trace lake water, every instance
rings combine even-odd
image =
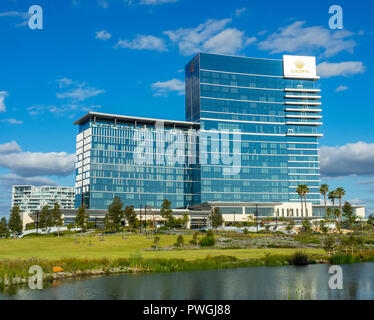
[[[149,274],[123,274],[77,280],[65,280],[46,285],[43,290],[31,290],[25,287],[10,288],[0,293],[0,299],[71,299],[75,300],[88,299],[150,299],[155,300],[162,299],[225,299],[229,300],[244,299],[344,299],[374,299],[374,263],[363,263],[359,264],[343,265],[343,290],[330,290],[328,284],[329,276],[328,271],[330,266],[324,264],[310,265],[302,267],[289,266],[273,267],[256,267],[202,271]]]

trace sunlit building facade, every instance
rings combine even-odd
[[[301,184],[307,184],[310,191],[307,196],[307,200],[313,203],[320,203],[319,186],[320,182],[318,146],[318,138],[323,135],[318,131],[321,124],[320,91],[316,82],[319,78],[315,73],[315,59],[311,57],[286,56],[281,60],[238,57],[199,53],[185,67],[186,81],[186,120],[200,123],[200,145],[206,143],[208,162],[201,165],[200,175],[201,191],[201,202],[296,202],[301,200],[296,191],[296,187]],[[211,164],[217,151],[216,134],[227,130],[231,132],[236,130],[240,132],[240,146],[235,148],[235,137],[229,136],[230,152],[238,153],[240,169],[229,175],[224,174],[225,164],[219,163]]]
[[[75,206],[79,206],[82,202],[89,208],[95,210],[107,209],[114,196],[119,196],[126,205],[132,205],[136,208],[147,206],[159,208],[164,198],[170,200],[174,208],[185,208],[203,203],[247,203],[248,207],[235,208],[240,214],[252,214],[256,203],[268,203],[270,209],[263,209],[265,215],[282,214],[282,209],[277,213],[276,206],[285,203],[295,204],[292,216],[301,216],[300,198],[296,191],[297,185],[306,184],[310,189],[306,200],[311,204],[320,204],[320,195],[318,190],[320,182],[318,138],[322,136],[318,129],[321,124],[321,105],[314,57],[284,56],[282,60],[239,57],[199,53],[186,65],[185,72],[186,93],[185,98],[186,121],[163,120],[90,112],[75,122],[79,127],[76,145],[76,159]],[[172,158],[184,157],[183,161],[168,162],[168,156]],[[289,206],[283,206],[283,216],[288,216]],[[226,205],[224,212],[230,213]],[[172,151],[166,151],[173,145]]]

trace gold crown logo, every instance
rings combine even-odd
[[[305,66],[305,62],[299,59],[300,60],[298,60],[294,62],[295,66],[299,69],[301,69]]]

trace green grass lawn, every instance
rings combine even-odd
[[[79,243],[74,243],[74,236],[54,237],[27,237],[23,239],[0,239],[0,259],[21,259],[34,258],[55,259],[67,257],[108,258],[126,258],[139,250],[144,258],[182,258],[188,260],[193,260],[199,258],[204,258],[208,255],[212,256],[225,255],[234,256],[241,259],[258,258],[263,257],[265,253],[290,255],[300,249],[284,249],[280,248],[258,249],[210,249],[188,250],[156,251],[142,251],[142,249],[150,248],[153,244],[153,239],[148,239],[143,235],[126,235],[127,239],[124,240],[120,235],[106,236],[104,241],[99,241],[99,237],[91,236],[87,236],[77,237]],[[159,235],[160,239],[160,247],[172,246],[176,241],[178,235]],[[324,250],[320,249],[306,249],[305,252],[311,254],[325,254]],[[192,239],[192,235],[184,235],[186,245]],[[93,245],[89,245],[90,240]]]

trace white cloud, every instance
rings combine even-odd
[[[58,99],[70,99],[73,101],[82,101],[100,94],[105,93],[105,90],[94,88],[88,87],[84,84],[86,83],[82,83],[77,86],[79,87],[74,88],[67,92],[61,93],[57,93],[56,95]]]
[[[167,51],[167,48],[164,40],[160,38],[150,35],[144,35],[138,34],[136,38],[130,41],[129,40],[125,40],[119,39],[119,40],[115,46],[115,48],[121,47],[122,48],[126,48],[138,50],[150,50],[162,52]]]
[[[0,176],[0,181],[4,186],[9,188],[14,185],[21,185],[48,186],[53,186],[58,184],[54,181],[50,179],[43,177],[24,177],[14,174],[7,174],[5,175]]]
[[[244,32],[234,29],[229,28],[219,33],[206,41],[202,46],[202,50],[208,52],[213,52],[219,54],[234,54],[239,52],[243,49],[244,45],[249,45],[251,42],[250,38],[244,40]]]
[[[170,92],[177,92],[178,95],[183,95],[184,93],[185,85],[183,81],[175,78],[170,80],[162,82],[160,81],[153,83],[151,87],[154,92],[155,90],[154,96],[167,96],[169,91]]]
[[[246,46],[253,42],[253,38],[247,38],[242,31],[240,31],[234,28],[224,29],[232,20],[230,19],[221,19],[223,20],[208,19],[205,23],[201,24],[195,28],[181,28],[173,31],[169,30],[164,32],[172,42],[177,44],[181,54],[187,56],[201,51],[225,54],[236,54]]]
[[[0,18],[3,17],[10,18],[14,18],[20,22],[16,24],[15,27],[19,27],[28,25],[28,22],[30,15],[28,12],[8,11],[6,12],[1,12],[0,14]]]
[[[349,143],[343,146],[329,147],[322,147],[320,151],[321,163],[321,174],[328,177],[332,177],[356,175],[370,175],[374,174],[374,143],[356,142],[358,143]]]
[[[63,78],[56,79],[56,82],[60,83],[59,84],[59,88],[65,87],[66,86],[70,86],[73,82],[73,80],[65,77]]]
[[[0,154],[6,154],[20,152],[21,150],[20,146],[18,145],[16,141],[12,141],[4,144],[0,144]]]
[[[77,115],[73,112],[85,111],[83,112],[88,112],[100,109],[103,106],[99,105],[88,105],[76,104],[72,103],[74,104],[64,104],[60,106],[52,105],[36,105],[28,107],[27,110],[29,114],[34,116],[48,112],[55,114],[60,114],[69,113],[69,118],[73,118]]]
[[[336,88],[336,90],[334,91],[339,92],[340,92],[348,90],[350,88],[348,86],[340,85]]]
[[[317,67],[317,73],[320,77],[325,78],[327,78],[335,76],[343,76],[347,77],[352,75],[364,73],[366,69],[362,62],[358,61],[348,61],[346,62],[334,63],[324,62],[320,63]]]
[[[13,118],[9,118],[7,119],[3,119],[0,121],[4,123],[15,124],[22,124],[23,122],[22,120],[18,120]]]
[[[101,7],[106,9],[107,7],[108,9],[109,5],[108,1],[104,0],[97,0],[97,5]]]
[[[11,153],[5,154],[0,157],[0,167],[5,168],[18,175],[25,177],[32,177],[44,175],[51,175],[64,176],[72,174],[74,171],[75,155],[64,152],[52,152],[48,153],[38,152],[18,152],[16,153]]]
[[[6,91],[0,91],[0,112],[5,112],[6,110],[5,101],[4,103],[5,97],[6,97],[10,94]]]
[[[234,14],[235,14],[236,17],[238,17],[242,15],[247,9],[246,8],[242,8],[240,9],[236,9]]]
[[[111,34],[105,30],[100,30],[102,31],[97,31],[96,34],[96,39],[105,40],[107,40],[111,38]]]
[[[278,31],[270,35],[258,44],[259,49],[268,51],[272,54],[286,52],[290,53],[311,54],[317,54],[321,53],[321,57],[332,57],[340,52],[345,51],[352,53],[356,44],[354,40],[349,38],[355,34],[347,30],[330,30],[321,26],[304,27],[306,21],[297,21],[286,27],[279,28]]]
[[[173,3],[178,2],[178,0],[141,0],[139,3],[139,4],[144,5],[158,5],[162,4]]]

